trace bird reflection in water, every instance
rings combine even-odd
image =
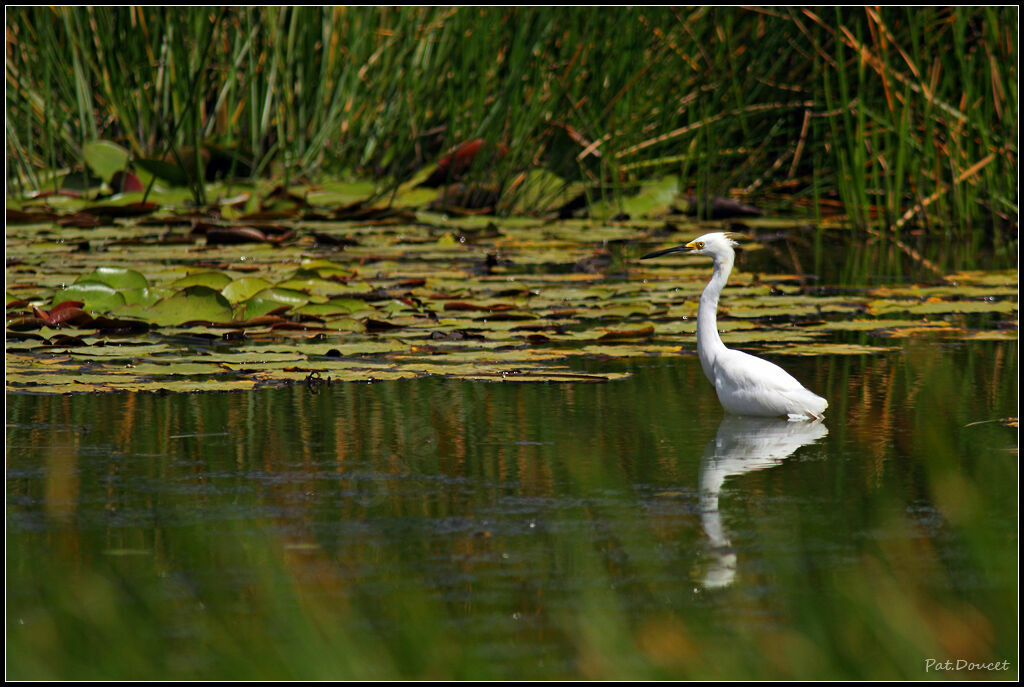
[[[702,585],[705,589],[721,588],[731,584],[736,576],[737,557],[723,525],[719,507],[719,498],[726,478],[776,466],[798,449],[826,436],[828,431],[822,422],[791,421],[783,419],[725,415],[715,436],[709,443],[702,458],[699,480],[701,516],[703,528],[710,541],[713,559],[703,578]]]

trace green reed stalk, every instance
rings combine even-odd
[[[581,183],[592,198],[630,194],[643,180],[675,174],[683,192],[704,195],[747,193],[798,199],[836,192],[853,225],[901,237],[909,226],[952,238],[996,241],[1017,232],[1017,8],[798,8],[358,7],[12,7],[8,14],[7,49],[8,181],[39,188],[45,170],[82,169],[81,146],[99,137],[120,142],[136,156],[182,158],[202,199],[201,152],[216,146],[231,153],[234,169],[254,176],[347,175],[376,178],[383,190],[401,183],[458,143],[478,137],[508,145],[510,153],[499,163],[481,164],[469,177],[512,190],[521,172],[542,165],[566,183]]]

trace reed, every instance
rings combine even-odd
[[[203,199],[202,157],[216,151],[227,159],[225,174],[294,180],[343,175],[376,179],[384,191],[395,188],[457,143],[476,138],[504,142],[510,149],[505,159],[474,169],[475,176],[514,197],[525,170],[543,166],[565,182],[582,182],[591,200],[621,198],[646,179],[675,174],[687,195],[754,195],[783,206],[821,210],[823,202],[836,203],[855,225],[898,239],[910,229],[945,238],[1001,244],[1017,235],[1017,7],[812,8],[334,7],[39,7],[8,8],[6,49],[8,194],[59,186],[69,170],[82,170],[82,147],[94,139],[116,140],[138,159],[170,160],[189,171],[195,200]]]

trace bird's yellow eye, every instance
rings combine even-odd
[[[700,241],[699,241],[695,244],[697,249],[701,249],[705,246],[704,242]]]

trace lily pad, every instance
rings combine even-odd
[[[177,280],[170,285],[174,289],[183,289],[192,286],[201,285],[219,291],[225,289],[228,285],[232,283],[232,279],[224,273],[212,271],[205,271],[192,274]]]
[[[8,224],[7,302],[8,306],[7,389],[41,392],[135,390],[255,389],[270,385],[435,375],[480,381],[583,382],[618,378],[569,370],[564,361],[579,357],[619,359],[695,354],[696,310],[711,269],[706,259],[677,256],[633,266],[628,257],[696,235],[696,228],[614,221],[604,222],[444,214],[438,210],[401,211],[354,202],[346,207],[313,207],[316,218],[302,218],[313,194],[233,185],[208,188],[219,212],[209,225],[248,226],[242,218],[281,211],[288,217],[289,241],[213,245],[194,238],[195,213],[158,211],[148,218],[127,217],[92,227],[60,226],[56,221],[96,201],[47,198],[52,214],[31,225]],[[815,293],[790,265],[771,275],[735,271],[720,303],[719,332],[729,347],[782,355],[866,355],[883,353],[901,338],[983,339],[1006,340],[1015,338],[1017,302],[1008,274],[960,273],[940,283]],[[156,189],[149,200],[184,207],[186,193]]]
[[[310,301],[310,296],[302,291],[276,287],[271,287],[260,291],[245,301],[245,308],[244,313],[246,318],[257,317],[278,309],[284,306],[290,309],[300,307]]]
[[[96,281],[84,280],[71,285],[54,295],[53,301],[54,305],[67,301],[81,301],[85,310],[98,313],[108,312],[127,303],[120,291],[104,283]]]
[[[105,284],[115,289],[141,289],[149,286],[149,281],[138,271],[126,268],[104,266],[99,267],[77,279],[76,282],[97,282]]]
[[[205,286],[191,286],[157,302],[147,310],[150,319],[157,324],[164,326],[179,325],[194,321],[217,322],[226,322],[232,320],[232,309],[230,304],[222,294],[215,290]]]
[[[868,312],[874,315],[884,315],[894,313],[905,313],[913,315],[932,315],[958,313],[1012,313],[1018,311],[1019,307],[1017,302],[1009,299],[1002,300],[947,300],[936,298],[930,298],[924,301],[879,300],[871,302],[868,307]]]
[[[119,145],[108,140],[95,140],[83,145],[82,152],[86,163],[93,172],[105,182],[109,183],[116,173],[125,170],[129,157],[129,152]]]
[[[231,281],[221,289],[221,293],[232,303],[239,303],[248,300],[261,291],[274,287],[272,283],[264,279],[257,277],[243,277]]]
[[[162,289],[148,288],[138,288],[122,289],[118,292],[123,296],[126,306],[137,306],[148,307],[156,303],[162,297],[166,295],[166,291]]]

